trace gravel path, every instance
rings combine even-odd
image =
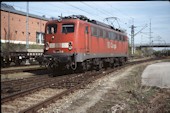
[[[142,75],[142,83],[143,85],[152,86],[156,86],[162,88],[170,88],[170,62],[160,62],[162,63],[158,63],[147,66],[147,67],[144,71]]]

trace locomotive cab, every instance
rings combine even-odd
[[[61,69],[59,68],[63,69],[67,68],[67,69],[71,68],[74,69],[75,67],[75,60],[76,50],[76,46],[74,43],[76,39],[77,35],[76,30],[78,26],[77,21],[77,20],[73,19],[75,20],[67,20],[57,21],[59,20],[50,21],[46,24],[45,31],[45,39],[44,54],[46,59],[49,59],[50,62],[47,62],[50,64],[48,64],[50,68]]]

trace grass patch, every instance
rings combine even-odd
[[[129,75],[120,80],[116,82],[117,85],[117,89],[113,89],[109,91],[106,95],[104,95],[102,100],[98,102],[95,106],[91,107],[87,112],[87,113],[91,113],[95,112],[100,113],[117,113],[121,112],[135,113],[139,113],[137,112],[144,113],[169,113],[170,111],[170,89],[161,89],[156,87],[144,86],[141,85],[141,77],[142,73],[146,67],[147,65],[148,64],[144,64],[134,68]]]
[[[169,91],[167,89],[161,89],[156,87],[144,86],[141,85],[141,77],[142,73],[146,67],[148,65],[141,65],[143,66],[139,66],[134,69],[129,76],[126,77],[125,80],[121,80],[116,83],[119,84],[119,90],[118,88],[119,96],[124,95],[126,99],[119,100],[122,101],[129,107],[127,107],[124,109],[125,111],[142,112],[146,112],[153,111],[155,110],[155,106],[158,106],[158,104],[166,104],[163,101],[163,100],[167,100],[165,99],[170,97],[165,97],[169,95],[167,95],[162,92],[162,90],[164,90],[164,92],[165,92]],[[164,95],[165,98],[162,97],[160,98],[164,99],[160,102],[155,105],[154,104],[158,101],[155,101],[155,103],[152,103],[152,99],[156,98],[156,95]],[[160,110],[161,108],[161,111],[163,107],[162,106],[159,110],[158,108],[156,112]],[[168,110],[166,109],[165,111],[170,111],[170,107]],[[164,105],[164,107],[166,106],[168,105]]]

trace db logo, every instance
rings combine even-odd
[[[107,47],[109,48],[116,49],[117,46],[115,46],[117,45],[112,43],[112,42],[107,42]]]

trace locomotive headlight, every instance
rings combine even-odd
[[[50,37],[53,39],[51,40],[54,40],[54,36]]]
[[[46,42],[45,45],[45,50],[48,50],[49,48],[49,42]]]
[[[72,50],[72,42],[69,42],[68,45],[68,49],[71,50]]]

